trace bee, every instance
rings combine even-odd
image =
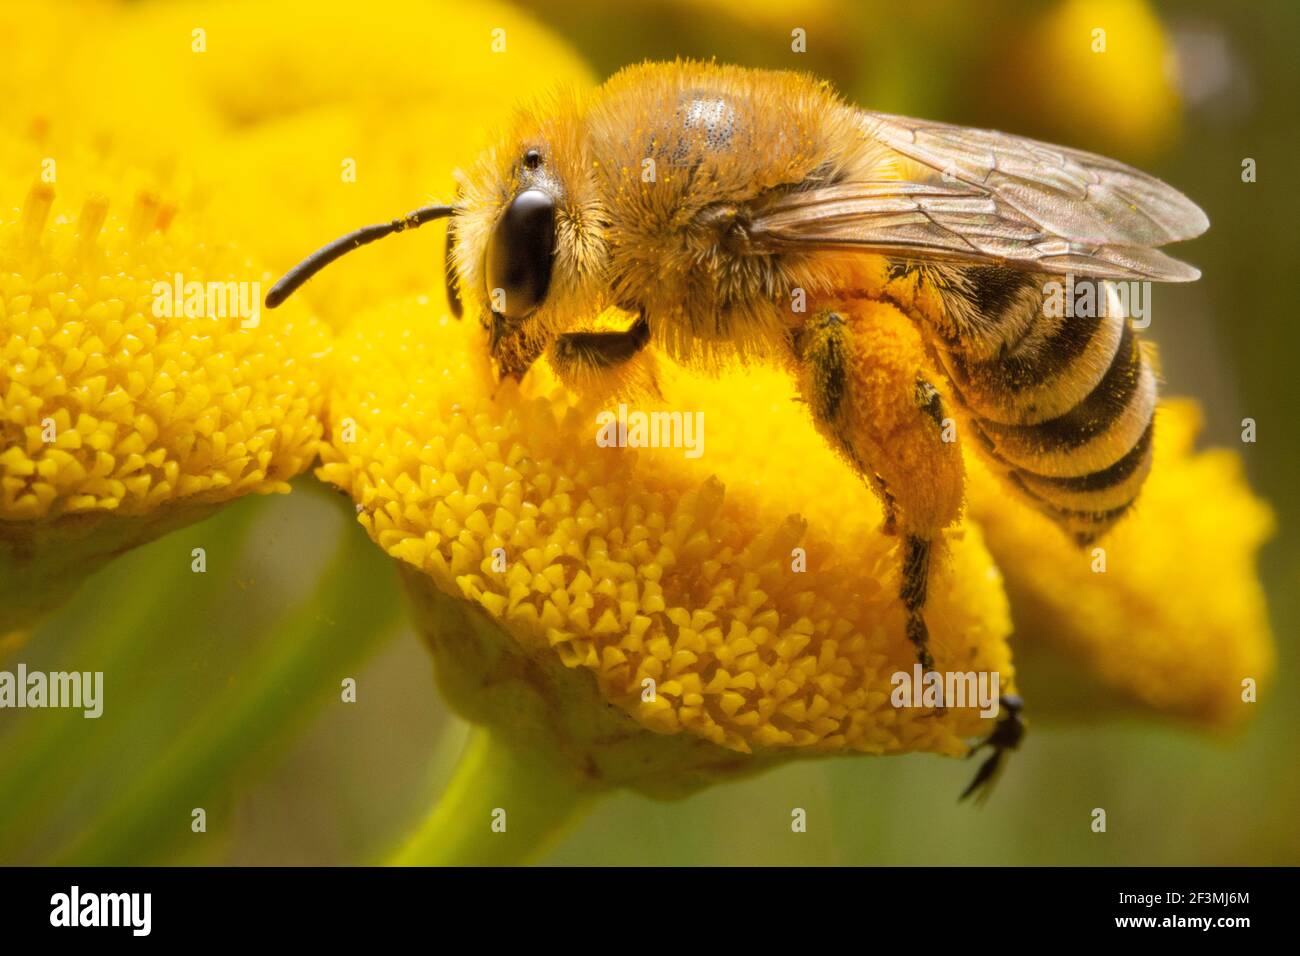
[[[1095,539],[1129,511],[1150,468],[1157,385],[1151,355],[1124,313],[1116,281],[1193,281],[1200,273],[1157,248],[1204,232],[1209,220],[1188,198],[1149,175],[1101,156],[1001,133],[860,110],[841,100],[827,84],[805,74],[680,61],[624,68],[588,97],[561,96],[519,113],[511,129],[461,179],[456,203],[425,207],[389,223],[362,228],[326,246],[283,277],[266,296],[271,309],[325,265],[361,244],[449,216],[446,280],[453,313],[473,309],[500,377],[518,379],[544,354],[560,379],[577,390],[615,393],[654,387],[656,352],[707,370],[738,360],[779,363],[794,379],[817,429],[881,500],[886,531],[899,537],[901,602],[908,636],[925,671],[934,667],[924,614],[931,563],[964,504],[963,444],[969,440],[1016,497],[1045,513],[1082,546]],[[1024,733],[1017,698],[986,743],[992,751],[967,793],[989,782]],[[1104,306],[1083,315],[1048,307],[1053,285],[1065,279]],[[625,328],[583,328],[581,322],[614,308],[630,316]]]

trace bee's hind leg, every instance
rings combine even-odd
[[[884,513],[884,520],[882,526],[883,533],[892,536],[897,534],[897,519],[896,508],[893,496],[884,480],[877,474],[873,472],[867,478],[881,502]]]
[[[959,446],[945,434],[942,398],[931,383],[923,340],[912,323],[888,304],[857,299],[813,314],[792,336],[798,383],[819,430],[883,500],[887,533],[896,525],[900,535],[901,567],[900,599],[907,614],[906,635],[916,648],[917,659],[926,671],[934,669],[925,612],[932,555],[941,532],[958,518],[963,494],[964,473]]]
[[[970,751],[967,757],[972,757],[986,746],[991,748],[992,752],[981,765],[972,781],[958,798],[963,801],[975,793],[977,802],[981,802],[988,796],[1005,763],[1006,753],[1018,748],[1026,732],[1026,725],[1021,716],[1023,705],[1021,698],[1010,693],[1000,697],[1000,713],[994,731]]]
[[[929,574],[931,541],[914,534],[907,534],[905,538],[900,596],[907,612],[906,633],[908,639],[917,649],[918,660],[924,671],[933,670],[933,660],[929,647],[929,633],[924,616]]]

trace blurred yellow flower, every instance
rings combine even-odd
[[[497,0],[466,4],[445,0],[374,0],[361,17],[351,0],[282,0],[271,6],[259,0],[144,2],[18,0],[0,8],[0,92],[7,93],[0,132],[39,140],[45,155],[61,157],[67,149],[95,143],[162,178],[183,174],[213,199],[207,212],[213,233],[234,235],[269,270],[282,271],[325,240],[365,222],[384,220],[435,198],[448,199],[454,165],[471,162],[494,124],[505,119],[530,92],[593,81],[589,68],[529,14]],[[342,273],[326,272],[300,292],[322,318],[339,326],[376,295],[418,291],[439,275],[439,245],[432,236],[411,236],[401,243],[356,252]],[[51,83],[48,63],[58,54],[61,66]]]
[[[1274,654],[1264,594],[1255,568],[1258,550],[1274,529],[1271,511],[1245,484],[1240,456],[1226,449],[1193,451],[1201,414],[1193,401],[1166,400],[1157,417],[1153,466],[1133,513],[1087,550],[1074,547],[1045,517],[1006,495],[1003,487],[978,461],[970,460],[969,508],[1005,576],[1012,603],[1018,646],[1036,652],[1045,648],[1068,668],[1067,677],[1035,690],[1035,668],[1024,660],[1026,692],[1038,713],[1052,708],[1097,710],[1094,680],[1116,696],[1149,709],[1220,727],[1236,725],[1247,719],[1256,696],[1242,694],[1271,676]]]
[[[279,273],[328,239],[367,222],[380,221],[433,200],[449,200],[455,165],[472,161],[493,125],[504,120],[531,91],[592,81],[588,67],[527,14],[501,2],[456,3],[445,0],[377,0],[362,17],[349,0],[288,0],[270,8],[259,0],[226,2],[145,3],[126,11],[86,72],[169,79],[206,118],[186,137],[176,137],[181,164],[222,200],[213,207],[213,229],[240,236],[252,253]],[[353,254],[345,267],[322,274],[299,293],[323,319],[338,327],[379,296],[415,292],[440,279],[441,238],[431,232]],[[204,53],[192,51],[191,32],[203,30]],[[154,65],[143,73],[130,65],[144,60]],[[115,93],[108,114],[121,112]]]
[[[1174,138],[1180,126],[1181,106],[1176,86],[1176,56],[1159,18],[1146,0],[1065,0],[1052,5],[1027,22],[1025,29],[1004,37],[1005,44],[990,58],[991,94],[1010,118],[1052,140],[1134,160],[1156,154]]]

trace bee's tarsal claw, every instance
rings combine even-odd
[[[988,745],[993,751],[981,765],[974,778],[959,797],[959,802],[975,794],[977,803],[982,803],[989,795],[1006,762],[1005,758],[1008,752],[1018,748],[1026,733],[1026,725],[1021,716],[1023,702],[1017,695],[1002,695],[1000,699],[1000,714],[997,724],[988,737],[972,748],[968,756],[972,756]]]

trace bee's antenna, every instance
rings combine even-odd
[[[289,271],[269,290],[264,302],[268,309],[274,309],[309,279],[326,266],[352,250],[386,236],[419,226],[429,221],[450,216],[456,212],[455,207],[443,205],[433,205],[418,209],[388,223],[372,225],[357,229],[335,240],[313,253]]]

